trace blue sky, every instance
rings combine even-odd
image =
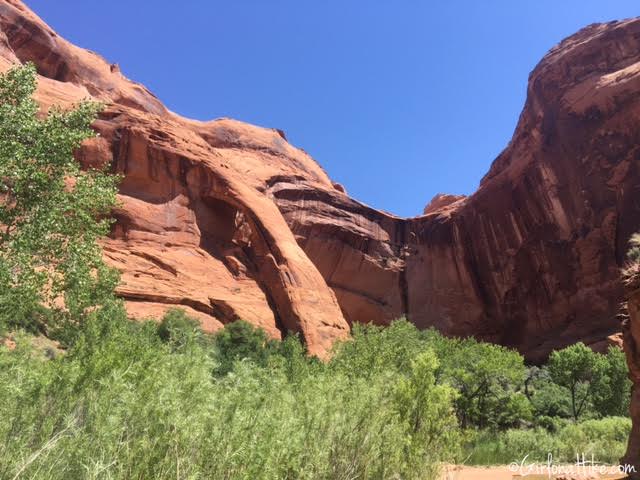
[[[337,182],[343,183],[352,196],[373,206],[405,217],[419,214],[430,198],[438,192],[472,194],[492,161],[509,141],[524,102],[528,74],[548,49],[586,24],[640,15],[638,0],[491,0],[487,1],[279,0],[182,0],[111,0],[107,2],[80,0],[26,0],[28,5],[64,37],[119,64],[124,74],[150,88],[169,108],[183,115],[204,120],[226,116],[268,127],[283,128],[291,142],[312,154]]]

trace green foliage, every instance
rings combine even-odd
[[[13,68],[0,76],[0,321],[9,326],[34,329],[56,324],[64,341],[75,334],[75,329],[62,329],[64,325],[81,323],[91,309],[109,301],[118,276],[103,264],[96,240],[108,232],[110,221],[106,216],[115,203],[117,177],[100,170],[82,171],[72,154],[82,141],[94,135],[90,125],[101,106],[87,101],[68,111],[53,109],[43,118],[38,117],[38,106],[32,98],[36,85],[36,74],[34,65]]]
[[[436,383],[451,385],[456,391],[455,407],[462,427],[503,429],[534,424],[553,431],[563,424],[560,420],[574,416],[571,393],[567,378],[577,374],[576,369],[584,369],[584,381],[577,382],[574,389],[576,412],[579,418],[616,415],[627,416],[630,388],[624,356],[619,349],[613,349],[605,356],[595,353],[583,345],[574,346],[554,354],[553,373],[550,366],[527,368],[521,355],[510,349],[470,339],[446,338],[434,330],[421,332],[405,320],[399,320],[386,327],[367,325],[354,325],[353,339],[337,346],[335,355],[330,365],[333,370],[352,376],[370,378],[385,372],[404,373],[410,370],[413,359],[421,353],[432,349],[440,363],[436,373]]]
[[[525,384],[526,393],[531,403],[533,409],[534,417],[539,425],[554,431],[556,425],[548,419],[555,418],[568,418],[572,415],[571,408],[571,400],[569,392],[566,388],[553,382],[547,365],[542,367],[531,367]]]
[[[181,311],[169,311],[160,324],[128,322],[122,303],[112,301],[89,313],[77,341],[66,353],[49,360],[33,352],[24,336],[18,335],[18,347],[14,352],[0,347],[0,415],[8,421],[0,423],[0,478],[12,478],[18,473],[29,479],[112,478],[347,479],[437,478],[440,462],[509,463],[529,455],[530,461],[545,461],[549,452],[559,461],[572,461],[577,453],[594,454],[599,461],[614,461],[623,451],[630,420],[612,417],[575,423],[558,415],[570,416],[568,388],[553,383],[549,367],[531,368],[525,387],[522,359],[517,353],[471,340],[449,339],[434,332],[420,332],[404,321],[386,328],[364,327],[349,341],[337,347],[334,359],[326,365],[308,356],[298,336],[290,335],[281,342],[270,341],[263,332],[243,322],[228,325],[210,339]],[[618,350],[608,353],[610,379],[623,371]],[[484,402],[465,394],[487,384],[490,392]],[[467,415],[467,430],[460,429],[458,416]],[[549,401],[555,391],[562,393],[559,405]],[[460,412],[461,405],[469,406],[469,412]]]
[[[466,463],[473,465],[502,465],[521,461],[527,456],[527,462],[541,462],[546,461],[549,453],[553,454],[556,450],[557,445],[554,436],[544,429],[512,429],[500,432],[489,430],[485,430],[474,432],[469,442],[465,445]]]
[[[556,434],[544,429],[515,429],[499,432],[486,430],[476,433],[465,448],[468,463],[476,465],[489,465],[508,464],[521,461],[527,456],[527,464],[534,462],[546,463],[550,453],[555,463],[574,463],[578,454],[590,460],[592,455],[596,461],[612,464],[616,464],[625,452],[627,439],[631,428],[631,419],[619,417],[609,417],[601,420],[589,420],[579,423],[569,423],[560,428]]]
[[[606,374],[607,364],[604,358],[580,342],[561,350],[552,352],[548,365],[550,377],[554,383],[566,389],[569,393],[571,404],[571,414],[576,422],[588,409],[593,395],[601,383],[609,383],[604,380]]]
[[[162,341],[170,345],[175,349],[179,349],[192,342],[204,338],[199,321],[190,317],[182,309],[176,308],[172,308],[166,312],[161,321],[157,327],[157,334]]]
[[[66,354],[48,361],[32,355],[26,339],[21,339],[15,352],[0,347],[0,446],[0,478],[22,477],[51,480],[72,478],[117,479],[147,478],[312,479],[350,479],[435,478],[439,462],[453,460],[456,443],[456,423],[451,404],[452,391],[448,386],[435,385],[436,358],[429,352],[415,358],[406,374],[385,373],[367,378],[352,377],[306,357],[298,339],[293,335],[271,354],[264,366],[251,360],[241,361],[236,349],[232,369],[222,376],[213,375],[219,351],[190,333],[191,324],[175,312],[168,316],[163,329],[152,323],[129,323],[121,304],[114,302],[88,316],[83,332]],[[246,327],[228,326],[234,335],[217,335],[228,346],[229,336],[239,343],[239,329],[255,341],[257,335]]]
[[[516,352],[500,346],[476,341],[475,339],[448,339],[434,331],[429,331],[426,335],[433,347],[441,363],[440,380],[453,386],[459,394],[456,403],[456,410],[463,428],[470,426],[500,428],[511,426],[530,419],[532,410],[521,391],[526,373],[523,357]]]
[[[344,342],[336,346],[336,351],[332,363],[333,368],[346,374],[364,377],[371,377],[386,371],[408,371],[415,356],[429,347],[416,327],[405,319],[394,321],[389,327],[376,326],[369,324],[354,324],[352,330],[352,341]]]
[[[252,362],[259,366],[266,366],[269,360],[270,355],[275,352],[277,343],[270,339],[263,330],[254,326],[247,322],[241,320],[229,324],[215,336],[215,341],[218,352],[218,359],[219,365],[217,369],[217,373],[222,375],[232,370],[235,363],[241,360],[247,360]]]
[[[533,407],[537,424],[546,428],[555,429],[553,422],[548,419],[569,418],[576,420],[582,418],[595,418],[613,416],[627,416],[629,412],[631,382],[628,377],[628,368],[624,353],[619,347],[610,347],[605,355],[593,351],[582,344],[577,344],[559,351],[553,352],[546,367],[531,367],[526,384],[526,391]]]
[[[290,382],[296,383],[325,370],[325,365],[316,357],[311,357],[307,355],[306,349],[298,335],[290,334],[280,342],[274,344],[275,349],[271,349],[268,364],[272,368],[281,370]]]
[[[409,478],[410,472],[419,472],[424,469],[423,475],[436,474],[429,469],[438,461],[457,448],[460,438],[457,421],[452,408],[452,401],[455,397],[455,391],[447,385],[436,385],[435,373],[439,362],[432,351],[427,351],[420,354],[412,361],[408,375],[400,379],[396,387],[395,396],[398,411],[408,433],[405,438],[404,458],[407,466],[402,478]]]
[[[617,347],[610,346],[606,355],[602,357],[602,362],[603,366],[594,388],[594,392],[592,401],[595,412],[602,417],[611,416],[627,416],[629,412],[630,393],[632,384],[629,378],[628,366],[626,362],[626,358],[623,350]]]
[[[0,478],[13,478],[19,471],[29,478],[161,478],[168,474],[169,456],[176,462],[184,461],[192,435],[199,435],[202,428],[189,414],[211,399],[210,369],[211,361],[191,348],[177,355],[157,337],[155,325],[128,322],[121,306],[114,305],[88,318],[83,334],[66,356],[48,362],[34,361],[27,354],[2,352],[0,358],[10,369],[2,368],[2,384],[13,386],[13,391],[4,390],[0,399],[1,416],[8,420],[0,426]],[[175,479],[175,463],[170,464]],[[27,379],[24,375],[25,365],[29,372]]]

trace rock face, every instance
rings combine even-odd
[[[425,215],[436,213],[441,211],[445,209],[451,209],[456,208],[456,204],[460,201],[464,200],[467,197],[463,195],[456,195],[439,193],[433,197],[431,201],[425,206],[423,213]]]
[[[115,229],[104,245],[105,257],[123,273],[120,291],[133,317],[156,317],[172,306],[182,306],[212,331],[239,317],[260,326],[276,337],[288,330],[301,332],[313,353],[323,355],[335,339],[346,337],[351,322],[385,323],[404,315],[420,327],[435,326],[448,334],[473,335],[519,348],[532,360],[540,359],[552,349],[580,340],[594,344],[619,331],[616,315],[623,291],[617,280],[629,234],[640,227],[640,207],[637,201],[640,185],[640,19],[586,27],[550,51],[531,74],[526,104],[510,144],[494,163],[475,194],[465,198],[443,195],[436,197],[422,216],[404,219],[376,210],[349,197],[343,187],[334,183],[311,157],[287,143],[284,132],[256,127],[228,119],[201,122],[185,119],[167,110],[148,90],[124,77],[118,67],[61,39],[18,0],[0,0],[0,65],[6,69],[12,63],[33,61],[40,75],[38,99],[44,107],[54,104],[68,105],[89,96],[108,104],[95,126],[102,136],[86,144],[78,156],[87,165],[107,163],[124,175]]]
[[[450,334],[476,336],[519,348],[531,360],[540,360],[551,350],[580,340],[598,345],[621,328],[616,317],[623,294],[618,275],[630,234],[640,228],[640,207],[637,200],[640,189],[640,19],[589,26],[551,50],[530,75],[527,100],[510,144],[495,161],[476,193],[465,199],[437,196],[421,217],[404,219],[378,212],[334,192],[321,192],[303,181],[281,183],[271,191],[302,246],[334,290],[347,320],[383,323],[404,314],[420,327],[433,325]]]
[[[278,131],[264,129],[225,119],[209,122],[190,121],[168,111],[147,89],[125,78],[117,68],[95,54],[72,45],[59,37],[19,1],[0,1],[0,55],[4,70],[14,63],[32,61],[40,73],[38,99],[45,108],[53,104],[69,105],[88,96],[107,104],[95,126],[101,136],[87,143],[78,156],[85,165],[112,164],[114,170],[125,175],[120,190],[120,206],[115,213],[118,222],[103,248],[108,261],[123,272],[119,291],[133,317],[158,317],[171,306],[179,306],[200,319],[207,330],[215,330],[224,323],[241,318],[260,326],[276,338],[284,331],[301,332],[312,353],[322,356],[335,340],[348,336],[348,328],[333,292],[295,240],[281,213],[265,191],[282,178],[305,177],[324,189],[334,189],[326,173],[307,155],[289,145]]]

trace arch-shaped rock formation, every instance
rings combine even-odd
[[[0,0],[0,68],[19,62],[34,61],[40,73],[38,99],[44,108],[54,104],[69,105],[88,96],[107,103],[95,126],[102,136],[87,143],[78,156],[87,165],[107,162],[124,175],[117,226],[104,245],[106,258],[124,273],[119,291],[133,316],[159,316],[171,305],[183,306],[212,330],[239,317],[260,326],[276,337],[288,330],[301,332],[312,352],[323,356],[334,340],[347,336],[350,321],[385,323],[404,315],[420,327],[435,326],[452,335],[473,335],[518,348],[531,360],[541,360],[550,350],[580,340],[596,345],[620,329],[616,316],[624,292],[618,280],[628,237],[640,224],[640,19],[589,26],[554,47],[531,73],[526,102],[512,140],[495,161],[475,194],[465,198],[441,197],[417,218],[402,218],[371,208],[349,197],[310,156],[289,144],[281,131],[256,127],[229,119],[200,122],[186,119],[167,110],[146,88],[125,78],[120,70],[97,55],[67,43],[18,0]]]

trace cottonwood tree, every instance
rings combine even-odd
[[[607,366],[604,357],[594,352],[581,342],[580,342],[560,350],[552,352],[548,365],[549,371],[552,381],[568,390],[570,395],[571,403],[571,414],[576,422],[589,407],[594,393],[603,380]]]
[[[438,373],[439,381],[447,383],[454,387],[458,393],[455,403],[457,415],[463,428],[474,426],[481,428],[492,427],[502,428],[515,425],[522,421],[530,420],[531,408],[525,394],[519,391],[524,385],[526,370],[523,357],[515,351],[496,345],[476,341],[472,338],[460,339],[448,339],[434,331],[426,333],[440,361]]]
[[[116,201],[118,177],[99,169],[83,170],[72,154],[84,140],[95,135],[90,126],[102,106],[92,102],[82,102],[69,111],[54,107],[45,115],[38,115],[38,105],[32,98],[36,88],[37,78],[35,66],[29,64],[13,68],[0,76],[0,323],[13,327],[54,329],[66,324],[81,322],[86,313],[110,299],[118,276],[103,263],[97,239],[108,233],[111,220],[107,216]]]
[[[601,375],[598,378],[594,388],[592,401],[594,410],[602,417],[611,416],[625,416],[629,415],[629,408],[631,385],[628,368],[625,355],[622,349],[616,346],[610,346],[606,355],[598,354],[603,366],[600,370]]]

